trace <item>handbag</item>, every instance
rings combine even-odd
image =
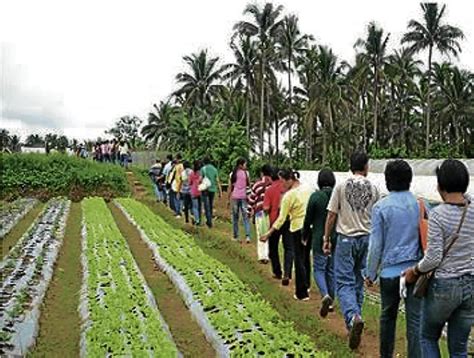
[[[422,298],[426,296],[431,279],[433,276],[436,269],[434,269],[428,272],[423,273],[419,276],[414,286],[413,295],[418,298]],[[468,207],[468,203],[466,202],[459,224],[456,231],[450,238],[451,241],[446,249],[443,254],[442,262],[447,255],[449,251],[459,237],[459,234],[464,222]]]
[[[212,186],[212,184],[209,178],[204,175],[206,174],[204,174],[201,182],[198,186],[198,190],[201,192],[206,191]]]

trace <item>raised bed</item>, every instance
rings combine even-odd
[[[26,198],[22,198],[10,203],[1,202],[0,207],[0,240],[2,240],[12,229],[33,207],[37,201],[36,199]]]
[[[233,356],[296,357],[326,357],[327,353],[317,351],[313,342],[305,335],[298,333],[290,322],[284,321],[274,309],[258,294],[251,291],[228,267],[204,253],[191,237],[179,230],[173,228],[144,205],[132,199],[117,199],[115,203],[141,232],[142,237],[153,251],[156,263],[166,273],[177,288],[195,318],[202,328],[208,339],[221,357]]]
[[[81,303],[79,309],[82,317],[81,338],[81,357],[127,356],[142,357],[175,357],[179,355],[168,328],[158,311],[154,298],[135,262],[126,241],[116,225],[112,216],[103,199],[99,198],[89,198],[82,201],[83,215],[83,247],[82,260],[84,276],[81,292]]]
[[[42,212],[28,230],[0,264],[1,277],[0,286],[0,340],[0,356],[13,355],[24,356],[35,341],[38,331],[38,321],[40,313],[40,306],[53,273],[54,265],[61,245],[70,202],[62,198],[50,200]]]

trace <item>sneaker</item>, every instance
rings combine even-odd
[[[328,295],[326,295],[322,300],[322,305],[320,311],[320,316],[323,318],[325,318],[328,314],[330,311],[331,306],[332,308],[333,299]]]
[[[296,294],[294,294],[293,297],[295,300],[302,301],[309,301],[310,297],[309,299],[309,296],[307,296],[303,298],[301,298],[301,299],[296,296]]]
[[[246,239],[246,243],[249,244],[251,242],[250,237],[247,237]]]
[[[290,281],[290,279],[286,277],[282,279],[282,285],[284,286],[288,286]]]
[[[332,305],[330,305],[328,309],[329,312],[332,313],[335,311],[334,306]]]
[[[360,344],[361,340],[361,336],[364,328],[364,323],[359,315],[354,315],[351,321],[350,327],[349,338],[349,345],[350,349],[354,350],[358,348]]]
[[[282,275],[281,274],[279,275],[273,274],[272,277],[273,279],[280,280],[282,279]]]
[[[179,214],[175,216],[178,220],[179,219],[181,218],[181,214],[180,216]]]

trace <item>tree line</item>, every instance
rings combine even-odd
[[[286,14],[282,6],[267,3],[261,6],[250,3],[244,10],[242,20],[234,25],[230,45],[234,58],[231,63],[221,64],[219,59],[205,50],[182,57],[188,69],[176,75],[178,89],[152,109],[142,130],[145,139],[154,146],[163,149],[193,153],[204,145],[209,152],[231,133],[240,134],[239,150],[244,153],[249,151],[263,158],[297,163],[301,166],[330,165],[337,168],[343,166],[349,153],[356,147],[364,148],[374,157],[462,157],[474,155],[474,74],[449,62],[434,62],[432,56],[436,53],[448,58],[457,57],[462,50],[461,41],[465,38],[462,30],[447,23],[445,18],[446,6],[433,3],[421,3],[420,19],[411,19],[398,47],[390,52],[390,34],[374,22],[367,25],[365,37],[355,40],[355,58],[352,64],[337,57],[330,47],[315,42],[313,35],[302,33],[297,15]],[[226,129],[222,134],[209,129],[220,126]]]

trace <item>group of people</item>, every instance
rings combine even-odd
[[[187,224],[191,222],[196,226],[200,226],[204,224],[202,213],[204,207],[204,213],[205,223],[210,229],[213,225],[213,219],[214,201],[216,194],[222,197],[222,188],[219,179],[218,171],[211,161],[209,157],[199,160],[194,161],[192,168],[189,161],[183,160],[181,155],[177,154],[173,159],[173,155],[168,155],[166,161],[161,162],[158,158],[150,169],[149,174],[154,186],[156,197],[158,201],[167,204],[178,219],[183,213]]]
[[[323,318],[335,310],[336,299],[343,316],[348,332],[350,349],[355,349],[359,346],[364,328],[362,313],[364,297],[364,283],[369,289],[377,282],[381,297],[380,336],[380,357],[393,357],[397,316],[400,303],[404,300],[406,313],[407,351],[409,357],[440,357],[439,340],[447,322],[448,349],[452,357],[466,357],[469,334],[474,323],[474,208],[467,193],[470,178],[466,166],[458,160],[447,160],[437,169],[438,190],[443,202],[435,207],[416,197],[409,191],[414,172],[405,160],[389,161],[384,172],[388,196],[382,197],[378,188],[367,178],[369,158],[365,152],[355,151],[350,158],[351,177],[337,184],[334,173],[327,168],[318,172],[317,191],[300,182],[299,173],[290,169],[275,169],[268,165],[262,166],[260,178],[252,186],[245,159],[239,159],[233,171],[229,174],[228,201],[232,211],[233,239],[239,242],[239,221],[242,216],[246,242],[251,242],[251,221],[255,223],[258,259],[263,263],[270,262],[274,278],[280,280],[283,285],[290,285],[294,266],[295,299],[308,302],[312,275],[321,296],[320,314]],[[156,186],[158,199],[165,201],[167,196],[173,209],[178,217],[183,204],[185,214],[192,207],[195,224],[200,225],[200,205],[204,201],[208,226],[212,227],[212,204],[214,192],[222,193],[216,169],[207,158],[203,166],[197,160],[192,168],[177,156],[159,165],[161,176],[152,174],[162,184]],[[426,294],[415,288],[428,275],[432,275]],[[280,238],[283,243],[283,269],[280,262],[279,251]]]
[[[128,168],[129,163],[131,159],[131,150],[130,146],[126,140],[120,139],[115,139],[110,140],[105,140],[101,142],[96,142],[93,147],[92,154],[93,160],[100,162],[108,163],[119,164],[123,167]]]

